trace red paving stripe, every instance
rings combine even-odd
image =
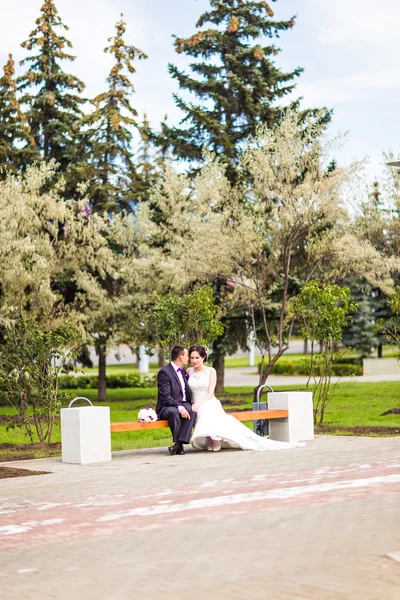
[[[181,485],[166,489],[148,490],[139,494],[134,492],[82,498],[56,503],[33,503],[0,506],[0,546],[1,550],[39,546],[46,544],[118,534],[128,531],[159,527],[179,523],[226,518],[241,515],[283,510],[306,505],[346,502],[369,497],[400,493],[400,461],[393,461],[315,469],[311,471],[266,475],[260,474],[253,477],[205,482],[189,486]]]

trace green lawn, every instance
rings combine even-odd
[[[341,433],[341,428],[356,427],[391,427],[400,430],[400,415],[379,416],[384,412],[400,405],[400,382],[381,382],[379,383],[341,383],[336,386],[334,398],[328,407],[326,414],[325,424],[335,428],[335,433]],[[108,390],[108,403],[111,409],[111,421],[124,421],[136,419],[139,408],[156,406],[156,388],[127,388]],[[167,429],[118,433],[112,434],[112,450],[120,450],[169,445],[171,437]],[[226,393],[220,397],[226,409],[251,408],[253,387],[249,386],[226,388]],[[1,444],[29,444],[28,440],[21,429],[6,430],[6,423],[0,423],[0,436]],[[97,397],[97,390],[72,390],[74,396],[83,395],[96,403]],[[13,414],[10,407],[0,407],[0,416]],[[279,386],[276,390],[291,389],[302,390],[304,386]],[[60,429],[57,425],[52,442],[60,442]],[[35,456],[44,456],[49,454],[44,449],[33,452]],[[0,446],[0,455],[10,454],[10,450]]]
[[[116,365],[107,365],[107,375],[125,375],[138,372],[137,364],[118,364]],[[83,374],[88,375],[98,375],[98,367],[89,368],[85,367],[81,367],[81,372],[78,372],[78,376]],[[159,368],[158,363],[150,362],[149,367],[151,374],[158,372]]]

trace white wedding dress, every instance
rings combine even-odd
[[[287,449],[305,445],[304,443],[289,443],[270,440],[259,436],[235,418],[225,412],[219,400],[214,396],[209,400],[203,403],[198,409],[196,422],[191,441],[194,448],[203,450],[207,449],[208,437],[220,441],[222,448],[233,448],[247,450],[274,450]],[[193,404],[199,403],[208,393],[210,377],[210,368],[208,367],[196,374],[193,369],[189,369],[189,378],[188,383],[192,393],[192,400]]]

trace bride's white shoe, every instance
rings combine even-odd
[[[213,444],[213,448],[211,449],[215,452],[220,451],[221,449],[221,442],[218,440],[213,440],[212,442]]]

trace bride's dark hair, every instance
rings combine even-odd
[[[205,360],[203,361],[207,361],[207,353],[204,347],[205,346],[199,345],[193,345],[195,346],[191,346],[189,350],[189,356],[190,356],[192,352],[198,352],[200,356]]]

